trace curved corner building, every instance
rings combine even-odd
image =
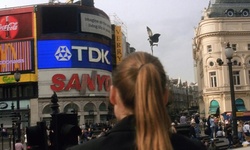
[[[193,57],[195,62],[196,78],[199,85],[200,101],[200,113],[206,117],[211,114],[218,116],[230,117],[232,109],[231,102],[231,97],[229,73],[226,56],[225,55],[225,49],[228,42],[234,51],[232,60],[233,64],[232,69],[235,96],[236,112],[237,117],[243,120],[250,116],[248,112],[250,109],[250,35],[250,0],[211,0],[207,9],[205,7],[201,20],[196,28],[193,43]],[[219,65],[217,61],[218,57],[222,60],[223,64]]]
[[[20,112],[21,128],[31,125],[36,125],[37,121],[47,120],[48,124],[52,111],[50,107],[51,103],[51,97],[55,91],[57,93],[59,108],[60,112],[69,113],[78,113],[79,125],[90,123],[106,123],[110,118],[108,98],[109,85],[111,84],[111,74],[113,65],[112,60],[111,48],[112,30],[110,20],[106,13],[101,10],[94,7],[93,3],[87,3],[83,0],[79,3],[70,4],[62,3],[52,4],[52,3],[1,9],[0,12],[0,100],[1,122],[7,128],[12,126],[13,113]],[[17,69],[21,74],[20,82],[16,82],[14,75]]]

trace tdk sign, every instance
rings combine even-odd
[[[110,47],[106,45],[95,42],[82,41],[78,40],[49,40],[47,41],[38,41],[38,68],[40,69],[59,68],[93,68],[106,70],[111,71],[112,69],[110,49]]]
[[[93,47],[88,47],[76,46],[72,46],[72,50],[77,50],[78,56],[78,61],[82,61],[83,59],[82,60],[83,51],[88,51],[88,55],[90,63],[91,62],[98,62],[110,64],[110,62],[107,57],[109,53],[109,51],[104,51],[102,48],[101,50],[97,48]],[[93,56],[96,54],[96,57]]]
[[[60,46],[57,50],[55,54],[55,56],[58,61],[69,61],[72,55],[68,48],[66,47],[68,46]]]

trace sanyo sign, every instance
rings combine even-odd
[[[38,68],[40,69],[57,68],[92,68],[106,70],[111,71],[112,69],[110,49],[110,46],[109,46],[95,42],[83,41],[77,40],[54,40],[52,41],[38,41]],[[50,60],[52,61],[47,61]]]

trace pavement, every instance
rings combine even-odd
[[[248,147],[235,148],[233,149],[240,150],[250,150],[250,146],[246,146]]]
[[[228,139],[225,137],[221,137],[214,139],[215,142],[217,147],[218,147],[219,150],[228,150]],[[250,141],[249,144],[246,146],[239,147],[235,148],[230,148],[230,150],[234,149],[235,150],[250,150]],[[201,134],[201,137],[208,138],[206,139],[210,140],[209,136],[205,135],[204,132]]]

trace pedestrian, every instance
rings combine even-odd
[[[177,133],[177,131],[175,127],[176,124],[173,122],[171,124],[170,132],[173,133]]]
[[[79,144],[81,144],[87,141],[88,141],[87,136],[87,132],[84,128],[83,130],[82,128],[81,133],[79,136]]]
[[[15,145],[15,150],[24,150],[24,148],[23,144],[22,144],[20,139],[17,139]]]
[[[215,129],[216,137],[216,138],[219,137],[223,137],[223,128],[221,122],[218,122],[218,124]]]
[[[200,126],[200,118],[199,113],[196,113],[194,117],[195,124],[195,128],[196,136],[198,139],[200,136],[201,131]]]
[[[84,150],[82,149],[91,150],[130,150],[134,149],[139,150],[177,150],[186,149],[195,150],[193,149],[205,150],[205,146],[199,141],[193,141],[186,136],[169,132],[171,124],[166,108],[168,98],[167,77],[163,67],[158,58],[146,52],[134,52],[128,56],[117,66],[113,72],[112,83],[109,96],[110,102],[114,107],[114,113],[118,122],[110,131],[100,138],[97,138],[82,144],[68,149],[69,150]]]
[[[106,133],[106,129],[107,128],[103,127],[101,132],[97,135],[97,138],[99,138],[105,135]]]
[[[187,124],[187,119],[184,113],[183,112],[180,118],[180,124]]]
[[[233,144],[233,143],[232,128],[228,121],[226,121],[225,124],[225,128],[224,129],[226,137],[228,140],[228,148],[232,148]]]
[[[209,120],[210,124],[210,129],[211,133],[210,134],[210,138],[212,139],[216,136],[214,135],[215,133],[215,126],[214,117],[212,114]]]
[[[87,136],[87,141],[91,140],[93,137],[93,133],[92,128],[88,128],[87,132],[85,134],[86,138]]]
[[[240,119],[237,123],[237,125],[238,137],[241,143],[244,141],[243,132],[243,121],[241,120]]]
[[[249,139],[248,138],[250,135],[250,129],[249,122],[247,121],[245,121],[243,128],[244,135],[245,139]]]
[[[196,124],[192,119],[189,130],[189,137],[192,139],[197,139],[195,128]]]

